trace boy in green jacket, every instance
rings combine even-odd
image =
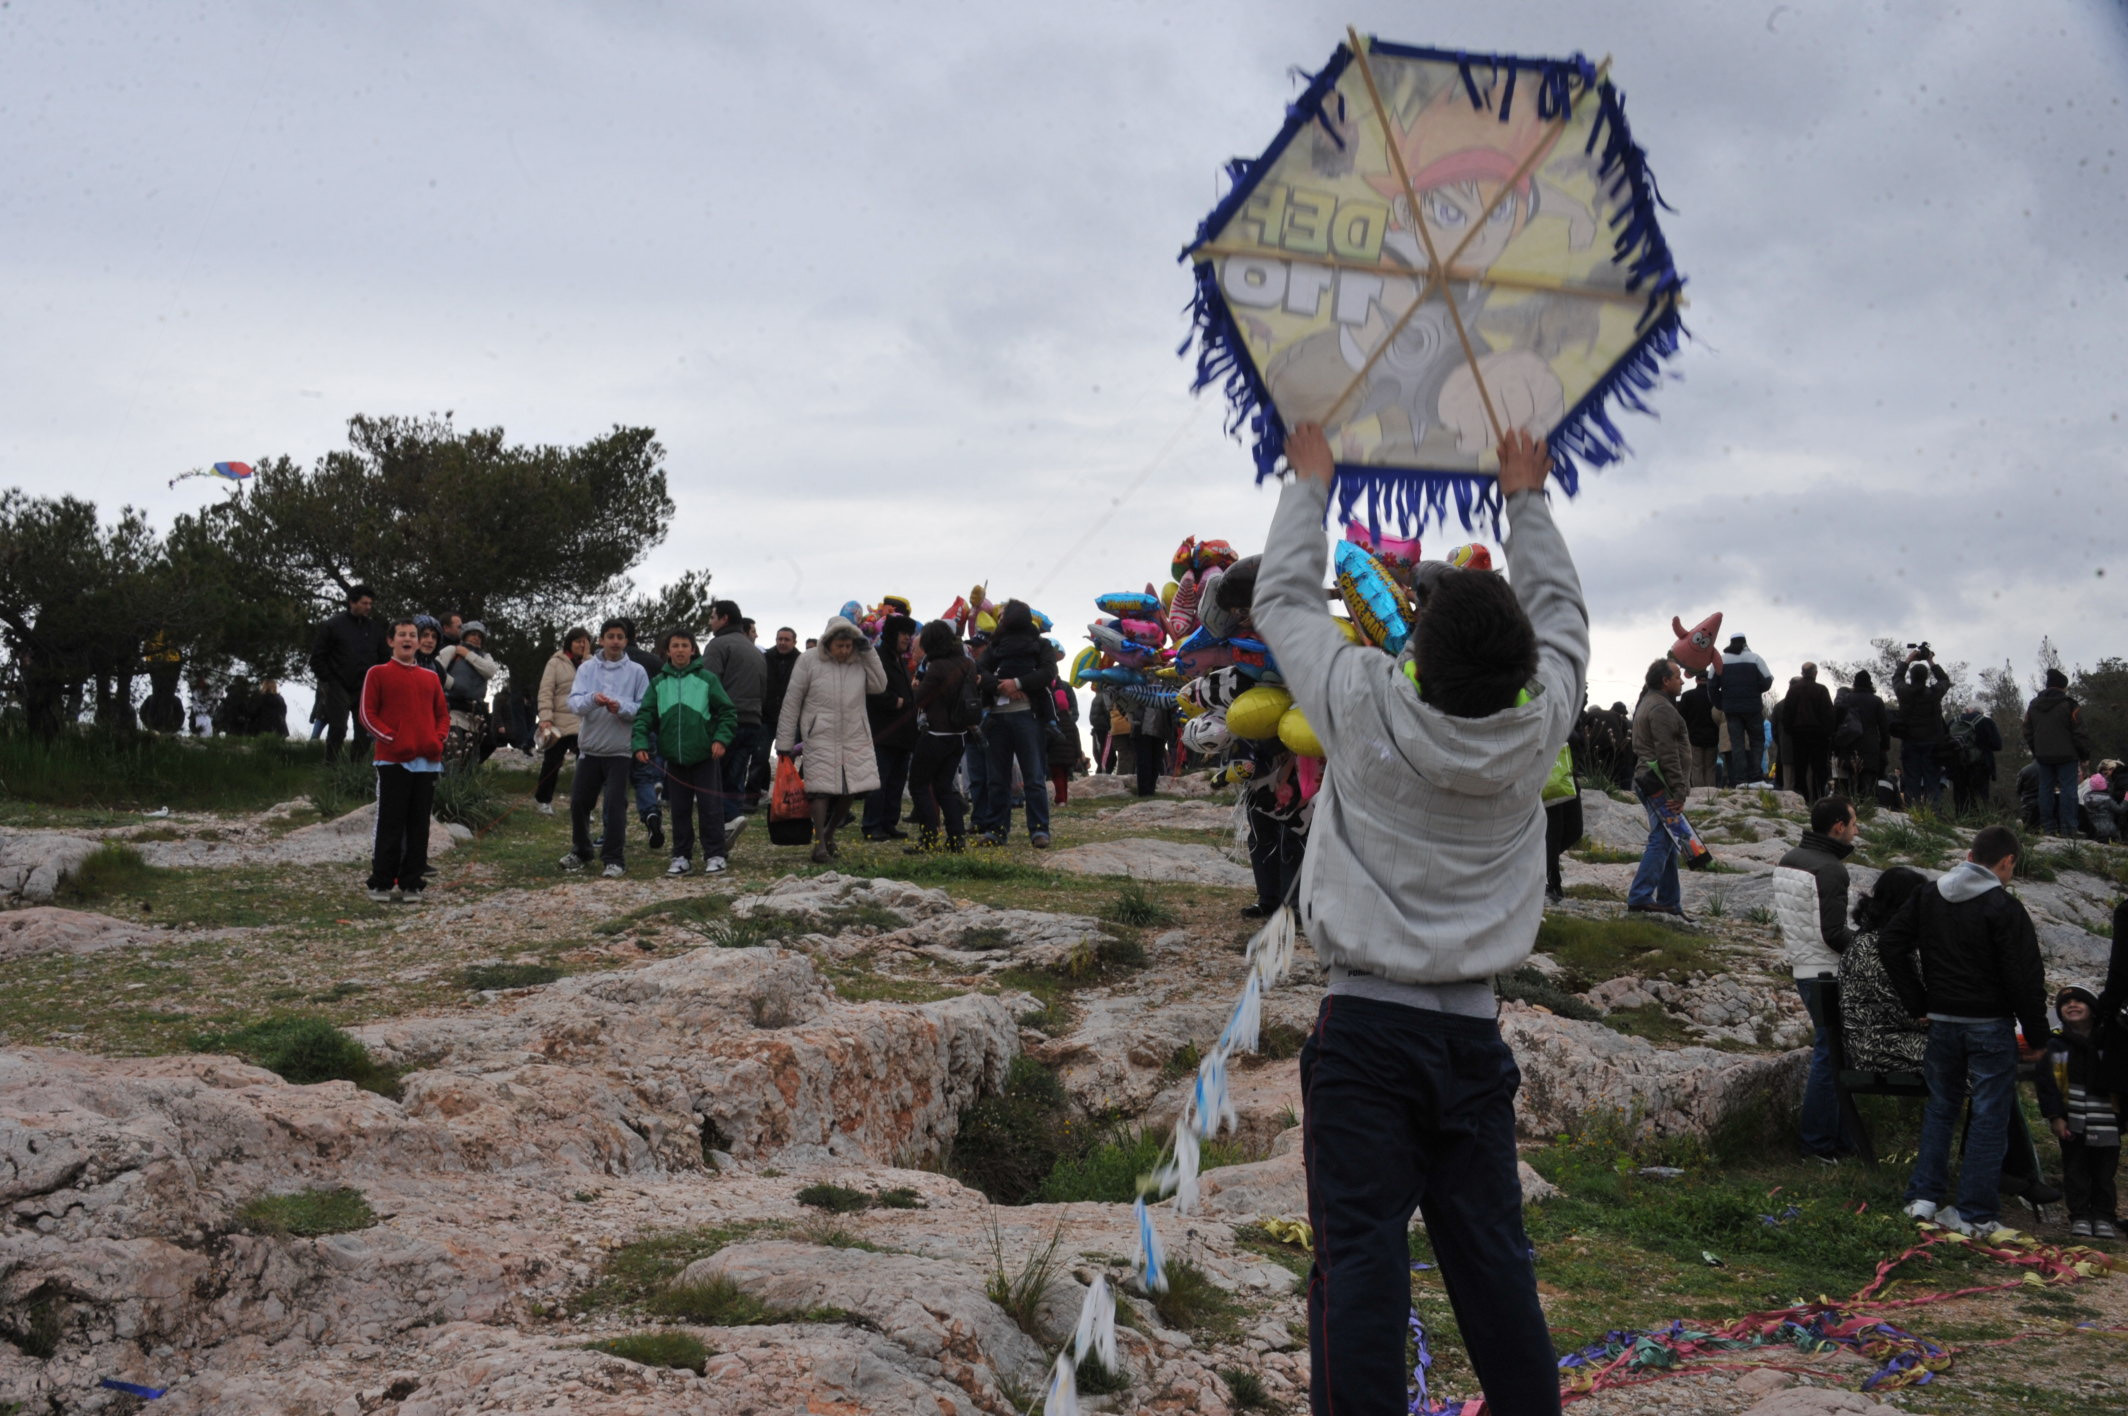
[[[694,843],[694,819],[699,813],[704,849],[703,874],[723,872],[727,847],[722,809],[722,764],[737,727],[738,710],[715,674],[699,661],[693,634],[681,629],[668,635],[664,666],[651,681],[635,717],[632,744],[637,763],[649,763],[654,751],[664,759],[667,787],[674,813],[673,853],[667,875],[686,874]]]

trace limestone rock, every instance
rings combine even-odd
[[[103,915],[47,906],[33,906],[0,914],[0,963],[46,953],[89,954],[108,949],[137,946],[156,940],[160,931]]]
[[[1514,1051],[1524,1077],[1515,1110],[1524,1135],[1549,1137],[1589,1113],[1623,1111],[1644,1135],[1706,1135],[1727,1115],[1776,1088],[1798,1088],[1808,1052],[1794,1051],[1773,1056],[1722,1052],[1700,1047],[1665,1049],[1598,1024],[1567,1019],[1516,1004],[1507,1004],[1501,1016],[1501,1032]]]
[[[1229,805],[1197,800],[1179,801],[1152,798],[1101,811],[1097,816],[1105,824],[1127,827],[1225,832],[1233,829],[1236,809]]]
[[[256,829],[238,832],[225,839],[184,838],[179,840],[141,842],[138,848],[149,865],[174,868],[274,865],[344,864],[368,861],[375,836],[376,803],[372,801],[330,820],[304,826],[278,836]],[[450,852],[457,843],[447,823],[430,820],[429,849],[432,860]]]
[[[1126,838],[1112,841],[1091,843],[1050,852],[1050,865],[1079,874],[1127,876],[1144,881],[1169,881],[1254,889],[1254,878],[1246,865],[1236,863],[1209,846],[1176,843],[1150,838]]]
[[[46,832],[23,832],[0,839],[0,896],[19,898],[34,904],[49,903],[61,881],[104,845],[101,840]]]
[[[1742,1416],[1900,1416],[1900,1408],[1880,1403],[1857,1391],[1796,1386],[1766,1396],[1745,1410]]]

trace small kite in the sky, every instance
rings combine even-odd
[[[172,479],[168,484],[172,489],[181,481],[196,477],[216,476],[240,485],[253,476],[253,466],[243,462],[224,461],[214,463],[210,470],[195,469]]]

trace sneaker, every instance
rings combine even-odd
[[[391,903],[393,898],[393,891],[386,889],[370,888],[366,891],[369,901],[377,903]]]
[[[552,802],[540,802],[536,804],[537,813],[547,816],[551,816],[555,815],[555,808]]]
[[[560,868],[566,871],[575,871],[583,869],[586,863],[584,859],[580,857],[572,851],[560,858],[559,864]]]
[[[1925,1222],[1934,1220],[1940,1209],[1938,1203],[1922,1199],[1916,1199],[1905,1205],[1904,1212],[1908,1217]]]
[[[750,821],[750,817],[742,815],[734,818],[725,824],[725,845],[728,853]]]
[[[1962,1216],[1956,1206],[1938,1209],[1933,1221],[1940,1228],[1970,1237],[1981,1237],[1995,1227],[1992,1221],[1985,1224],[1974,1223]]]
[[[1239,913],[1244,919],[1259,920],[1269,918],[1275,911],[1276,906],[1269,906],[1259,903],[1254,903],[1241,907]]]
[[[1051,845],[1051,836],[1045,832],[1031,834],[1030,843],[1033,848],[1039,850],[1046,850]]]
[[[648,844],[653,851],[664,849],[665,837],[661,812],[651,812],[643,819],[648,833]]]
[[[422,901],[424,890],[418,889],[402,890],[396,893],[397,902],[408,905],[419,905]]]
[[[605,866],[602,872],[602,877],[608,879],[616,879],[624,877],[626,873],[624,866],[618,863],[613,863]]]
[[[1830,1168],[1837,1168],[1842,1162],[1843,1157],[1834,1153],[1822,1153],[1806,1152],[1803,1156],[1804,1160]]]
[[[1006,843],[1006,838],[1000,834],[991,832],[985,832],[975,836],[974,843],[978,848],[1002,848]]]
[[[690,866],[689,858],[682,856],[675,856],[671,858],[667,872],[667,876],[682,876],[688,873]]]
[[[710,875],[722,873],[727,869],[727,862],[724,856],[714,856],[706,858],[700,872],[705,875]]]
[[[2072,1237],[2094,1237],[2094,1225],[2092,1221],[2084,1219],[2077,1219],[2072,1221],[2069,1227],[2069,1232]]]
[[[2114,1222],[2103,1219],[2092,1221],[2091,1231],[2094,1237],[2110,1240],[2116,1240],[2120,1238],[2120,1232]]]

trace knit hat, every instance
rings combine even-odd
[[[488,632],[483,622],[475,620],[465,622],[461,627],[460,633],[461,641],[466,635],[478,634],[485,638]]]
[[[2068,986],[2059,990],[2054,1000],[2057,1019],[2060,1019],[2060,1009],[2064,1002],[2073,1000],[2083,1002],[2090,1011],[2095,1019],[2099,1000],[2095,994],[2080,986]]]
[[[2099,793],[2106,792],[2108,788],[2108,779],[2103,773],[2096,773],[2085,783],[2092,792]]]

